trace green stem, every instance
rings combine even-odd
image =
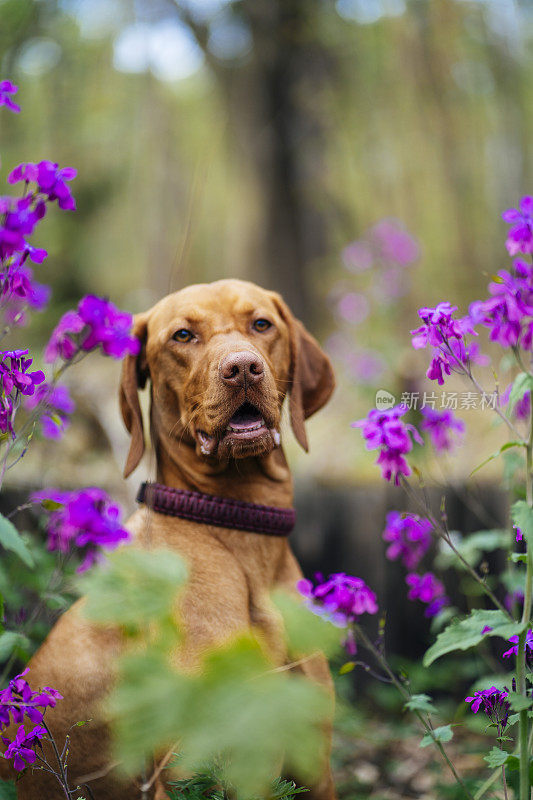
[[[382,654],[372,643],[361,628],[357,625],[354,625],[354,630],[367,648],[378,662],[389,678],[392,683],[406,701],[411,698],[411,693],[405,688],[391,669],[388,663]],[[426,733],[430,736],[453,775],[456,781],[461,787],[469,800],[474,800],[472,795],[457,772],[453,764],[449,758],[441,742],[436,739],[432,727],[419,711],[415,710],[414,713],[422,725]]]
[[[514,621],[509,611],[505,608],[492,591],[487,585],[484,579],[480,577],[476,571],[462,555],[455,546],[446,527],[434,516],[425,498],[420,498],[418,494],[412,488],[407,480],[402,479],[401,485],[415,502],[431,524],[437,536],[445,542],[469,574],[479,585],[495,606],[499,610],[512,621]]]
[[[41,725],[42,724],[48,734],[49,740],[53,748],[59,768],[59,773],[54,773],[57,779],[62,787],[67,800],[71,800],[71,792],[69,789],[65,769],[52,734],[43,718]]]
[[[525,592],[522,619],[523,630],[519,636],[517,656],[517,691],[525,697],[527,693],[525,670],[526,672],[526,643],[528,627],[530,622],[532,602],[533,562],[531,543],[527,541],[527,566]],[[531,800],[531,789],[529,773],[529,745],[528,738],[529,732],[528,709],[519,712],[519,748],[520,770],[520,800]],[[533,508],[532,456],[533,452],[533,408],[530,415],[530,433],[526,448],[526,497],[529,507]]]

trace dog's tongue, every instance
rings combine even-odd
[[[243,404],[235,413],[230,420],[227,426],[236,431],[241,431],[252,430],[265,423],[264,422],[259,411],[249,404]]]

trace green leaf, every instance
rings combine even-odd
[[[504,529],[490,529],[476,532],[461,539],[455,545],[458,551],[471,566],[475,566],[481,559],[484,552],[492,552],[498,549],[507,549],[510,544],[510,534],[508,530]],[[456,556],[452,553],[454,559],[456,560]]]
[[[16,528],[7,518],[0,514],[0,544],[6,549],[12,551],[30,568],[34,566],[34,561],[31,554]]]
[[[503,444],[501,447],[472,470],[469,476],[470,477],[474,475],[477,472],[484,466],[495,459],[508,450],[515,447],[525,447],[524,443],[520,441],[513,441]]]
[[[529,544],[533,544],[533,509],[529,506],[527,502],[523,500],[516,501],[511,508],[511,517],[513,524],[519,528]]]
[[[530,698],[514,692],[510,692],[507,698],[513,711],[519,712],[530,708],[533,704],[533,700]]]
[[[319,650],[330,656],[338,650],[344,633],[324,617],[312,613],[304,604],[302,599],[283,591],[277,591],[272,594],[272,601],[282,616],[290,653],[296,657],[315,652]]]
[[[522,454],[514,450],[514,451],[505,453],[503,457],[504,461],[503,476],[504,483],[508,486],[511,482],[518,469],[523,467],[524,463],[524,459]]]
[[[0,800],[17,800],[17,794],[14,782],[12,781],[0,781]]]
[[[491,637],[496,636],[507,639],[523,630],[524,624],[512,622],[501,610],[491,610],[475,609],[469,616],[460,621],[454,621],[443,631],[439,634],[435,642],[426,652],[423,661],[425,668],[445,654],[458,650],[466,650],[478,644],[487,636]],[[482,630],[488,626],[493,629],[483,635]]]
[[[418,711],[424,713],[436,713],[436,710],[429,695],[423,693],[412,695],[410,698],[404,705],[404,709],[411,711]]]
[[[436,741],[444,743],[449,742],[453,737],[453,732],[450,725],[447,725],[438,727],[433,730],[433,735],[427,734],[423,737],[418,747],[424,748],[432,744]]]
[[[510,755],[505,751],[495,746],[494,746],[488,755],[484,756],[484,759],[488,764],[491,768],[496,768],[500,767],[506,763]]]
[[[55,593],[47,593],[42,596],[43,601],[47,607],[53,610],[62,610],[67,608],[70,604],[68,600],[62,595]]]
[[[237,787],[239,796],[247,797],[261,795],[283,761],[294,775],[315,779],[325,752],[324,724],[331,712],[331,700],[320,686],[294,674],[274,671],[254,637],[247,635],[209,653],[204,661],[201,672],[190,674],[180,673],[171,668],[166,654],[148,651],[131,655],[122,660],[121,678],[111,702],[111,712],[116,719],[117,755],[128,770],[135,771],[142,767],[146,755],[156,749],[169,749],[178,738],[183,768],[191,771],[213,761],[223,748],[228,760],[226,774],[231,783]]]
[[[25,652],[27,652],[30,645],[29,641],[26,636],[18,632],[12,631],[5,631],[0,634],[0,662],[7,660],[16,649],[20,648]]]
[[[119,624],[138,630],[150,622],[166,616],[170,613],[178,592],[185,582],[187,573],[183,558],[168,549],[148,550],[138,550],[133,546],[123,547],[108,555],[107,562],[103,568],[95,570],[77,581],[88,599],[84,608],[84,615],[97,622]]]
[[[509,559],[514,563],[527,563],[527,554],[523,553],[512,553],[509,555]]]
[[[525,394],[533,389],[533,376],[525,372],[521,372],[516,377],[511,389],[508,406],[508,415],[512,412],[516,404],[521,400],[522,400]]]
[[[339,675],[343,675],[352,672],[355,667],[355,662],[347,662],[340,667],[339,671]]]

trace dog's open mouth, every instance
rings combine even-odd
[[[269,436],[273,445],[277,447],[280,443],[280,434],[276,429],[268,427],[260,411],[253,405],[246,401],[237,409],[229,420],[225,430],[221,436],[210,435],[201,429],[196,431],[202,454],[207,455],[215,455],[221,443],[233,444],[237,445],[242,442],[243,446],[248,442],[252,445],[264,436]]]

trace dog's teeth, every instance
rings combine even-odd
[[[271,429],[270,432],[271,435],[275,446],[279,448],[281,440],[280,434],[276,429]]]

